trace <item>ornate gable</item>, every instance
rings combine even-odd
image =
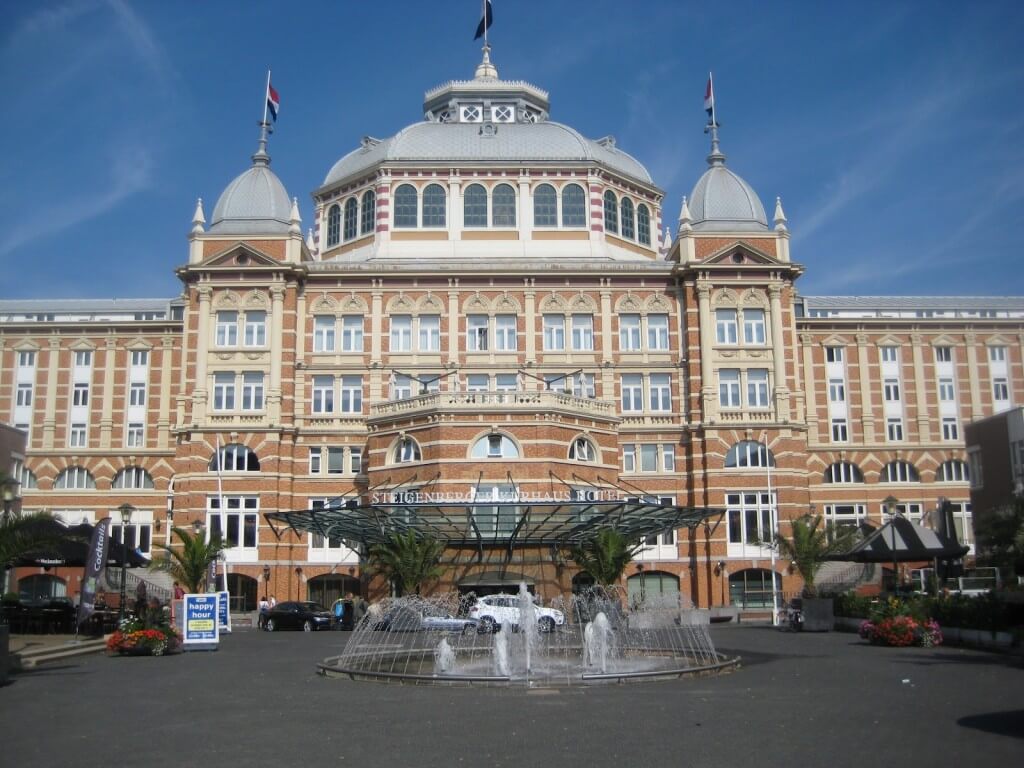
[[[201,265],[207,267],[243,267],[264,266],[281,267],[280,261],[246,243],[239,242],[205,260]]]

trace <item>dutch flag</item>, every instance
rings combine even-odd
[[[280,104],[279,94],[268,81],[267,90],[267,106],[272,117],[275,123],[277,118]]]
[[[714,122],[714,101],[713,82],[711,73],[709,73],[704,100],[704,108],[712,122]]]

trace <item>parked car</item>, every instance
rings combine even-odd
[[[466,633],[477,631],[478,621],[471,617],[457,617],[440,609],[430,608],[424,610],[421,621],[422,628],[426,630]]]
[[[332,621],[331,613],[322,606],[314,602],[292,601],[287,601],[278,604],[267,613],[266,630],[271,631],[294,629],[301,629],[308,632],[323,629],[329,629]]]
[[[478,631],[482,633],[495,631],[501,626],[506,624],[514,629],[518,629],[520,617],[519,596],[510,594],[496,594],[479,598],[468,614],[478,622]],[[537,627],[540,632],[552,632],[554,628],[565,624],[564,614],[558,610],[534,605]]]
[[[385,612],[373,625],[373,629],[379,631],[404,632],[425,630],[466,633],[476,631],[478,623],[475,618],[465,617],[457,617],[440,609],[432,608],[427,608],[420,612],[406,606],[395,606]]]

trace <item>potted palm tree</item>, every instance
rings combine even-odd
[[[369,551],[369,563],[372,570],[385,576],[391,584],[396,596],[401,596],[409,591],[419,595],[425,583],[438,579],[443,571],[439,561],[445,546],[436,539],[417,536],[415,531],[411,530],[405,533],[392,532],[385,542],[372,546]]]
[[[604,528],[572,550],[571,557],[580,568],[590,574],[600,586],[609,586],[619,581],[628,565],[641,547],[640,542],[630,542],[620,532],[613,528]]]
[[[156,545],[166,554],[161,558],[155,558],[150,568],[169,572],[190,593],[200,593],[211,563],[217,560],[224,548],[220,537],[213,537],[208,543],[201,532],[191,533],[186,529],[175,527],[171,531],[177,539],[180,546]]]

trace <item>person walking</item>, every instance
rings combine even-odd
[[[341,629],[345,610],[345,602],[343,598],[339,597],[332,605],[332,611],[334,618],[334,627],[337,631]]]
[[[266,630],[268,617],[270,608],[270,604],[266,596],[264,594],[261,598],[258,604],[258,630]]]

